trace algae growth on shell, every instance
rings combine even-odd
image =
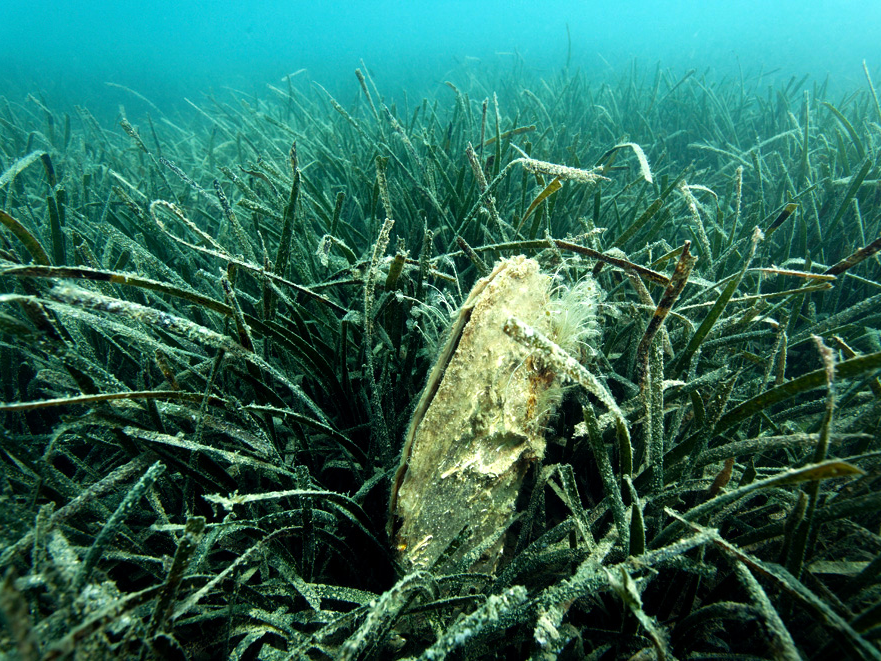
[[[432,568],[443,553],[447,562],[466,560],[466,566],[494,571],[525,473],[532,464],[543,459],[545,447],[544,426],[558,401],[560,382],[552,367],[504,332],[504,325],[511,316],[526,319],[551,333],[558,315],[571,312],[555,310],[550,300],[552,277],[541,272],[537,261],[520,256],[500,261],[489,275],[479,280],[458,312],[416,408],[406,439],[392,491],[392,521],[397,549],[409,568]],[[595,301],[588,297],[568,304],[593,308]],[[580,322],[587,324],[593,311],[580,315]],[[445,553],[454,542],[455,550]]]

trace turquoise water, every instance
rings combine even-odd
[[[107,81],[135,89],[163,107],[206,88],[227,85],[250,92],[302,68],[331,91],[351,88],[352,71],[364,60],[384,85],[419,94],[443,82],[446,71],[464,63],[473,67],[504,66],[518,53],[532,70],[551,72],[570,60],[571,65],[599,74],[609,67],[619,69],[634,60],[677,68],[712,68],[724,72],[776,71],[782,77],[810,75],[821,79],[828,74],[846,87],[861,78],[861,62],[881,62],[881,3],[876,1],[828,2],[717,2],[595,2],[591,1],[521,2],[365,2],[174,2],[167,0],[149,3],[83,2],[4,2],[0,6],[0,93],[28,93],[39,87],[63,102],[102,104],[109,110],[131,97],[103,85]]]

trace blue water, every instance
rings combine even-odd
[[[305,68],[311,78],[334,91],[355,90],[353,71],[363,59],[384,89],[407,89],[418,95],[441,83],[449,71],[458,67],[503,67],[518,55],[528,68],[540,72],[557,70],[568,61],[567,25],[571,36],[571,65],[596,74],[625,67],[635,60],[642,65],[729,72],[773,72],[786,79],[807,74],[822,80],[828,73],[847,90],[865,82],[861,61],[865,60],[873,73],[881,64],[881,1],[862,0],[830,2],[812,1],[599,2],[591,0],[530,2],[472,1],[423,2],[411,1],[284,2],[268,0],[245,2],[191,2],[21,1],[1,0],[0,5],[0,95],[16,97],[40,88],[55,103],[136,104],[134,97],[104,82],[129,86],[164,107],[208,89],[226,85],[253,93],[291,73]]]

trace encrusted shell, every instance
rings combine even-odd
[[[536,261],[520,256],[498,262],[491,274],[477,282],[455,319],[446,343],[428,379],[407,434],[401,462],[394,481],[391,500],[392,526],[396,526],[395,543],[401,561],[407,569],[429,568],[449,549],[442,564],[469,558],[472,568],[492,572],[503,548],[503,532],[513,514],[515,502],[529,464],[543,457],[545,446],[542,427],[547,412],[541,395],[554,383],[554,375],[534,360],[529,351],[502,332],[506,320],[513,316],[533,323],[547,313],[551,277],[541,272]],[[482,557],[471,558],[479,547],[483,549]]]

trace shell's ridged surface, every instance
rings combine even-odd
[[[541,273],[536,261],[521,256],[500,262],[491,274],[477,283],[459,314],[460,332],[453,332],[439,360],[449,362],[434,369],[410,428],[391,504],[399,526],[396,540],[403,563],[413,568],[429,568],[467,525],[468,529],[461,544],[443,562],[459,560],[489,537],[497,537],[513,513],[516,498],[529,464],[543,456],[545,444],[537,402],[555,377],[537,366],[527,351],[504,333],[502,327],[511,315],[526,320],[539,320],[547,308],[550,277]],[[492,571],[502,547],[501,537],[473,568]]]

